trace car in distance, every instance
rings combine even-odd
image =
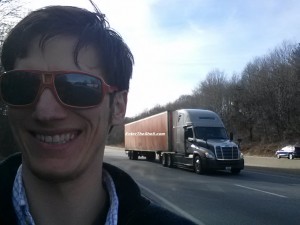
[[[275,155],[276,155],[278,159],[283,158],[290,158],[288,159],[300,158],[300,144],[296,145],[289,145],[282,148],[281,149],[276,151]]]

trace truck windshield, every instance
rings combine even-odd
[[[225,128],[223,127],[195,127],[194,129],[195,135],[197,139],[201,139],[205,140],[210,139],[228,139],[228,136]]]

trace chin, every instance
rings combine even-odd
[[[56,171],[45,170],[31,169],[31,173],[40,180],[52,183],[59,183],[68,182],[74,180],[75,180],[83,173],[77,172],[73,172],[75,171],[70,172],[66,172]]]
[[[32,174],[40,180],[47,182],[54,183],[60,183],[69,182],[73,180],[77,180],[75,179],[81,175],[78,173],[58,173],[51,171],[42,171],[34,170],[33,169]]]
[[[40,180],[53,183],[57,183],[68,182],[76,179],[81,176],[84,172],[84,168],[80,168],[80,166],[68,165],[68,162],[43,162],[39,161],[41,162],[35,163],[31,162],[26,165],[29,175],[30,174],[34,177],[38,178]]]

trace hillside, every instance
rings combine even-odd
[[[263,144],[253,143],[250,143],[246,144],[242,144],[241,147],[242,152],[246,155],[253,156],[261,156],[274,157],[275,155],[276,150],[281,148],[283,145],[279,143],[275,144]]]

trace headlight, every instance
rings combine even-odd
[[[206,158],[213,159],[215,159],[215,157],[213,153],[209,152],[205,152],[205,154]]]
[[[243,153],[241,151],[240,153],[240,158],[243,159],[244,157]]]
[[[197,145],[193,144],[192,143],[191,148],[199,149],[199,147]]]

